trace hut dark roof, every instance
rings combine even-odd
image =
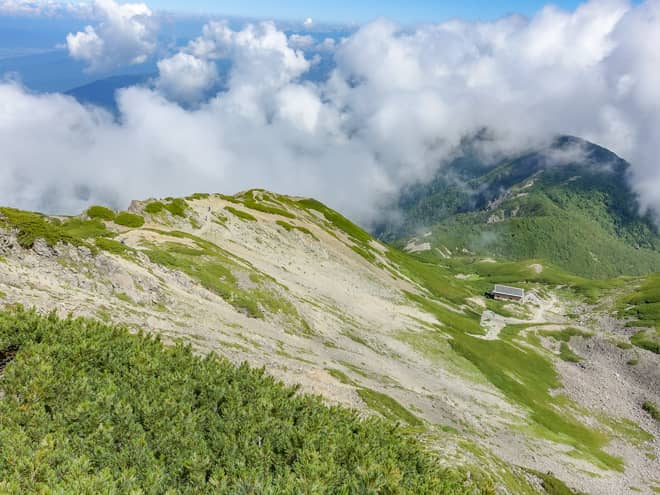
[[[524,289],[506,286],[504,285],[495,285],[493,292],[493,294],[496,294],[520,298],[524,298]]]

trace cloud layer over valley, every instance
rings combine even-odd
[[[118,93],[119,116],[79,104],[73,98],[56,94],[33,94],[13,82],[0,83],[0,146],[4,153],[0,173],[0,202],[24,208],[73,213],[94,202],[124,207],[130,199],[205,191],[232,192],[258,186],[285,193],[314,196],[366,223],[374,218],[380,204],[404,186],[429,177],[453,156],[463,140],[487,129],[491,140],[484,153],[513,153],[545,143],[558,134],[575,134],[612,149],[633,164],[631,182],[641,195],[644,206],[660,210],[660,50],[660,0],[650,0],[635,6],[620,0],[592,0],[570,13],[548,6],[530,20],[515,15],[484,24],[455,21],[406,29],[386,20],[373,21],[337,43],[325,43],[336,65],[325,81],[312,82],[301,79],[319,61],[302,50],[313,41],[298,35],[287,35],[271,23],[252,24],[238,31],[221,22],[210,22],[197,39],[158,61],[159,76],[150,87],[131,87]],[[96,70],[136,63],[155,52],[156,22],[146,4],[121,5],[105,0],[96,2],[98,23],[67,38],[69,52]],[[229,74],[222,74],[218,61],[229,61]],[[221,77],[224,90],[208,96]]]

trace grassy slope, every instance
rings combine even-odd
[[[645,330],[641,330],[631,338],[631,342],[637,346],[660,355],[660,273],[647,276],[635,290],[622,297],[619,303],[619,307],[624,315],[632,319],[628,325],[632,327],[645,327],[649,329]]]
[[[626,185],[627,164],[611,153],[594,145],[579,143],[586,148],[585,155],[573,163],[557,165],[541,153],[533,153],[505,162],[494,168],[464,160],[453,165],[433,182],[412,190],[402,199],[401,206],[405,219],[405,229],[385,229],[385,236],[407,238],[423,227],[433,231],[432,244],[458,250],[465,248],[482,255],[493,255],[514,260],[541,258],[579,275],[604,278],[624,274],[643,274],[660,270],[660,238],[651,218],[639,216],[637,199]],[[555,145],[555,152],[574,142],[570,140]]]
[[[43,239],[49,247],[55,246],[59,241],[77,246],[90,245],[87,241],[91,239],[116,236],[115,234],[107,229],[101,219],[97,218],[84,219],[76,218],[71,218],[64,221],[54,217],[49,217],[37,213],[27,212],[10,208],[0,208],[0,227],[13,228],[18,231],[17,238],[19,244],[25,248],[31,248],[37,239]]]
[[[451,348],[474,365],[490,383],[500,390],[509,400],[529,410],[531,423],[535,432],[543,437],[574,447],[576,455],[584,457],[606,469],[623,470],[623,465],[620,459],[601,450],[610,442],[608,436],[601,431],[583,425],[566,399],[560,396],[552,396],[551,391],[561,386],[559,378],[550,357],[541,351],[520,345],[515,338],[515,332],[507,338],[491,341],[479,339],[479,314],[468,312],[462,315],[449,311],[442,305],[433,301],[449,302],[448,292],[454,297],[460,297],[461,292],[475,294],[492,287],[492,281],[510,280],[523,272],[523,267],[513,263],[507,267],[489,263],[471,265],[482,270],[484,275],[469,281],[458,281],[444,268],[432,263],[425,263],[399,254],[399,260],[406,269],[407,273],[429,290],[428,297],[415,299],[426,310],[436,315],[441,326],[423,336],[417,334],[414,341],[425,354],[432,355],[437,348],[437,356],[443,359],[443,348],[448,336]],[[454,291],[450,284],[461,285],[461,291]],[[562,274],[558,270],[554,276],[559,280]],[[533,271],[527,268],[526,273],[532,278]],[[496,276],[488,275],[492,271],[499,272]],[[589,286],[590,291],[599,290]],[[470,265],[464,263],[463,270]]]
[[[295,308],[282,295],[276,283],[256,270],[243,260],[237,258],[216,245],[196,236],[178,231],[152,230],[163,237],[163,243],[146,245],[143,251],[152,262],[167,268],[181,271],[197,281],[204,287],[220,296],[237,309],[255,318],[264,318],[264,312],[281,315],[290,323],[289,331],[304,333],[309,332],[309,326],[298,314]],[[94,205],[83,216],[67,218],[63,221],[58,218],[9,208],[0,208],[0,227],[16,229],[19,244],[26,248],[32,247],[37,239],[44,239],[48,246],[54,246],[59,242],[90,248],[94,252],[100,250],[129,257],[137,252],[112,239],[118,234],[111,228],[116,226],[138,229],[144,226],[145,220],[143,216],[134,213],[122,212],[115,216],[110,209]],[[144,208],[144,212],[159,221],[167,223],[164,211],[175,217],[186,218],[187,202],[179,197],[163,201],[149,201]],[[248,289],[240,286],[237,277],[239,270],[249,277],[253,287]],[[244,219],[257,220],[240,210]],[[178,240],[191,241],[195,247],[191,247]]]
[[[130,335],[124,330],[85,320],[60,320],[20,310],[14,313],[0,313],[0,349],[19,345],[15,361],[6,368],[1,382],[5,395],[0,404],[0,489],[4,493],[138,493],[355,493],[466,494],[491,493],[489,486],[465,475],[440,468],[433,455],[388,422],[376,419],[360,420],[352,411],[324,406],[318,398],[301,395],[246,365],[238,367],[212,356],[202,359],[193,355],[190,348],[179,345],[166,348],[150,337]]]
[[[292,327],[297,326],[298,330],[307,331],[307,325],[300,318],[295,308],[287,300],[280,297],[275,283],[246,263],[214,244],[194,235],[178,231],[156,231],[167,241],[157,244],[148,244],[145,253],[153,263],[175,270],[179,270],[197,281],[204,287],[220,296],[236,308],[255,318],[264,318],[264,311],[287,316],[291,321]],[[238,283],[237,272],[247,273],[254,288],[244,288]],[[195,247],[175,241],[185,239],[193,242]]]
[[[389,270],[395,269],[418,284],[421,292],[407,295],[411,302],[438,316],[438,326],[425,334],[401,337],[424,354],[441,359],[465,359],[489,382],[501,391],[505,397],[529,411],[531,431],[544,437],[572,446],[576,454],[589,459],[604,468],[621,469],[620,460],[605,453],[602,448],[609,440],[600,430],[583,426],[573,413],[572,406],[560,397],[553,397],[549,391],[560,385],[550,357],[542,352],[520,346],[513,337],[495,342],[487,342],[474,337],[484,332],[479,325],[480,312],[468,305],[461,312],[451,309],[465,304],[467,298],[490,289],[494,281],[502,282],[527,280],[529,284],[566,284],[587,297],[595,297],[609,284],[580,278],[550,267],[538,274],[528,268],[529,263],[489,264],[467,259],[445,260],[448,266],[441,266],[434,259],[414,258],[391,248],[386,252],[387,264],[378,258],[371,244],[371,236],[334,211],[313,200],[296,200],[259,191],[253,191],[234,197],[226,197],[234,206],[226,211],[247,222],[253,222],[257,219],[246,211],[252,210],[286,218],[286,230],[305,229],[303,222],[311,219],[334,237],[342,233],[356,252],[372,263]],[[269,295],[261,291],[244,292],[233,274],[236,269],[247,269],[253,281],[270,286],[272,282],[257,272],[252,272],[244,260],[236,259],[217,246],[191,234],[171,231],[158,233],[167,241],[144,247],[151,261],[172,269],[183,271],[209,289],[250,312],[250,303],[254,308],[253,316],[260,317],[259,311],[287,311],[286,300],[277,297],[277,291]],[[154,207],[147,203],[144,208],[147,217],[167,225],[172,216],[187,218],[185,203],[171,199]],[[386,416],[397,417],[416,425],[416,418],[396,403],[362,389],[362,395]],[[94,247],[125,256],[133,256],[131,250],[111,239],[112,231],[102,235],[93,235]],[[86,230],[75,239],[75,244],[90,244]],[[459,280],[453,275],[463,272],[472,273],[476,276],[468,280]],[[20,234],[26,226],[22,223],[14,223]],[[51,219],[39,217],[40,221],[50,224]],[[274,297],[273,306],[269,308],[269,299]],[[222,224],[224,217],[219,216],[217,222]],[[185,238],[188,244],[177,243]],[[56,240],[69,241],[65,236]],[[12,222],[7,215],[5,223]]]

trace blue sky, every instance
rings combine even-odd
[[[336,0],[332,1],[306,0],[228,0],[221,1],[205,0],[150,0],[149,5],[156,9],[165,10],[203,12],[240,16],[263,17],[282,19],[303,19],[309,17],[321,21],[364,22],[379,16],[385,16],[401,22],[440,21],[452,18],[460,18],[468,20],[493,19],[512,13],[531,15],[549,2],[541,0],[510,0],[506,1],[492,0],[462,0],[457,2],[426,0]],[[582,2],[575,0],[557,0],[551,3],[563,8],[572,9]]]

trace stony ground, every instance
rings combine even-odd
[[[329,401],[369,412],[358,391],[367,388],[386,394],[428,424],[428,441],[449,458],[455,456],[464,462],[481,462],[478,455],[459,447],[459,442],[469,442],[511,465],[552,472],[575,488],[593,494],[650,493],[655,479],[660,487],[660,427],[638,407],[642,398],[651,398],[660,403],[660,363],[658,356],[645,351],[619,349],[611,340],[626,331],[621,323],[590,307],[575,308],[558,295],[533,298],[519,318],[505,317],[484,309],[482,320],[487,339],[497,339],[506,324],[519,323],[580,327],[596,333],[591,339],[574,337],[569,344],[584,360],[580,363],[555,362],[564,384],[564,393],[585,409],[585,416],[600,414],[632,421],[654,436],[652,441],[633,441],[622,437],[608,448],[627,462],[624,474],[602,470],[586,461],[568,456],[565,446],[530,436],[519,429],[528,413],[508,401],[464,359],[455,355],[443,362],[432,361],[397,337],[401,331],[424,332],[436,319],[404,298],[404,292],[422,291],[383,256],[386,248],[375,241],[370,247],[378,262],[370,261],[351,248],[349,238],[310,216],[295,221],[314,235],[281,227],[272,214],[250,210],[257,221],[247,221],[225,211],[233,202],[213,197],[191,202],[194,223],[167,215],[164,220],[153,219],[139,230],[117,228],[119,241],[138,250],[172,241],[155,230],[182,230],[216,244],[233,256],[239,286],[252,287],[252,272],[267,276],[280,297],[293,305],[312,333],[298,332],[282,314],[268,314],[263,318],[251,318],[185,274],[153,263],[142,253],[133,258],[62,245],[49,247],[40,241],[30,250],[19,247],[13,232],[0,232],[0,303],[35,306],[41,310],[104,319],[161,334],[166,340],[185,339],[201,352],[216,352],[236,362],[247,361],[290,384],[301,384],[302,390],[323,395]],[[555,353],[558,344],[551,339],[541,339],[548,351]],[[570,321],[566,314],[587,314],[581,321]],[[473,307],[484,307],[486,303],[477,296],[471,300]],[[217,211],[226,216],[226,221],[217,222]],[[635,367],[625,364],[635,357],[639,362]],[[132,208],[139,212],[143,205],[136,203]],[[176,239],[181,244],[191,243],[188,239]]]

